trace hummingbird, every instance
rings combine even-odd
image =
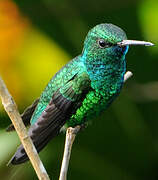
[[[126,61],[125,57],[128,51],[129,46],[136,45],[152,46],[153,44],[149,42],[133,40],[128,40],[125,32],[117,26],[112,24],[104,23],[95,26],[89,31],[85,39],[82,53],[70,61],[54,75],[42,93],[39,99],[36,100],[31,106],[27,108],[21,116],[25,125],[31,124],[28,133],[32,140],[38,152],[40,152],[48,143],[52,139],[59,134],[63,126],[70,127],[74,127],[78,125],[84,125],[91,119],[97,116],[109,106],[119,94],[122,88],[124,81],[124,75],[126,71]],[[23,163],[27,161],[28,157],[22,145],[21,144],[10,161],[11,164],[15,165]],[[10,125],[6,131],[10,131],[14,129],[13,125]]]

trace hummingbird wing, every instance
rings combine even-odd
[[[51,99],[45,110],[43,111],[41,115],[36,122],[32,125],[31,126],[28,133],[32,140],[38,152],[43,149],[48,142],[55,136],[59,134],[61,128],[71,116],[76,111],[79,106],[81,106],[81,103],[90,89],[90,81],[88,76],[85,72],[81,74],[75,74],[64,86],[60,88],[53,94]],[[14,156],[12,158],[10,162],[13,164],[19,164],[24,162],[28,160],[28,158],[22,145],[18,148],[18,149]]]
[[[25,110],[21,115],[21,117],[26,127],[27,126],[30,124],[30,120],[34,111],[35,111],[35,109],[39,101],[39,98],[33,102],[32,105],[31,105],[25,109]],[[6,129],[7,132],[14,131],[15,129],[12,123],[11,125],[9,125]]]

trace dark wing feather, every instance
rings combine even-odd
[[[21,115],[21,117],[25,125],[26,126],[30,125],[30,120],[35,109],[39,101],[39,98],[33,102],[32,105],[31,105],[28,107],[26,109]],[[14,124],[12,124],[8,126],[6,130],[8,132],[16,130],[15,129],[13,125]]]
[[[55,105],[52,98],[51,102],[49,104],[38,120],[38,122],[31,126],[29,130],[29,135],[33,141],[34,144],[38,152],[40,152],[47,143],[55,136],[59,134],[60,128],[64,125],[66,121],[66,117],[62,111],[63,110],[58,109]],[[13,157],[10,162],[13,164],[19,164],[24,162],[28,160],[28,156],[26,154],[24,149],[22,145],[21,144],[17,151]],[[69,104],[70,106],[68,107],[71,107],[70,103]]]
[[[75,91],[73,88],[74,82],[78,81],[76,79],[77,77],[73,78],[75,79],[71,79],[71,81],[67,82],[64,87],[59,89],[54,93],[50,102],[37,121],[37,122],[32,125],[29,130],[29,134],[32,139],[35,146],[38,152],[43,149],[44,146],[55,136],[59,134],[61,128],[65,123],[77,109],[77,104],[84,98],[88,91],[88,84],[86,79],[85,78],[86,84],[81,89],[80,93]],[[28,160],[28,158],[24,150],[22,145],[21,145],[11,160],[12,165],[13,164],[19,164],[24,162]],[[83,81],[81,84],[84,85]]]

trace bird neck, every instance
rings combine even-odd
[[[114,57],[109,56],[99,57],[98,59],[98,55],[95,59],[95,56],[91,56],[91,57],[86,56],[86,52],[84,52],[81,57],[86,68],[88,74],[91,81],[92,88],[96,90],[106,90],[106,92],[115,91],[119,92],[121,88],[123,83],[124,76],[126,69],[126,65],[125,56],[117,57],[119,56],[112,56]]]

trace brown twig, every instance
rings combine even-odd
[[[67,178],[67,174],[69,163],[70,158],[71,154],[72,146],[75,139],[76,135],[79,131],[81,127],[79,126],[74,127],[76,128],[69,127],[66,132],[66,136],[65,145],[63,158],[62,163],[60,174],[59,180],[66,180]],[[133,75],[132,72],[128,71],[127,71],[124,76],[124,82],[125,82]]]
[[[2,79],[0,77],[0,95],[2,102],[3,106],[11,120],[20,139],[27,154],[37,175],[40,180],[49,180],[49,178],[45,169],[40,159],[36,150],[36,149],[27,133],[26,127],[24,125],[15,103]]]
[[[69,163],[70,158],[71,154],[72,146],[75,139],[76,135],[79,131],[81,127],[79,126],[77,126],[73,128],[71,127],[69,127],[66,132],[66,136],[65,145],[63,158],[62,163],[60,174],[59,180],[66,180],[67,178],[67,174]]]

